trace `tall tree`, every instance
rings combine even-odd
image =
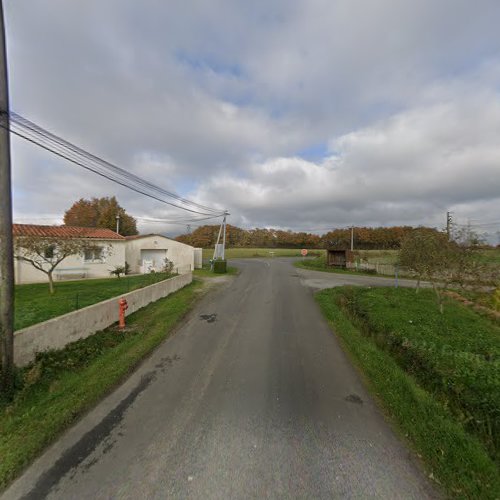
[[[128,214],[120,205],[115,196],[107,197],[87,199],[82,198],[74,203],[64,214],[64,223],[69,226],[92,227],[101,227],[116,231],[116,217],[119,216],[119,233],[124,236],[133,235],[138,234],[136,219]]]

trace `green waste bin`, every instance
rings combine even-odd
[[[213,261],[213,269],[214,273],[226,273],[227,271],[227,261],[225,260],[217,260]]]

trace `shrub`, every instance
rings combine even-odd
[[[115,266],[115,268],[114,269],[110,271],[110,274],[115,276],[119,279],[122,275],[126,275],[127,273],[127,264],[123,266]]]

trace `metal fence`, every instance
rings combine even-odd
[[[362,271],[372,271],[377,274],[388,276],[395,276],[396,274],[400,276],[409,276],[410,274],[407,269],[394,264],[382,263],[357,262],[347,263],[347,268]]]

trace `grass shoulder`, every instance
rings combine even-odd
[[[81,415],[119,384],[148,354],[170,335],[174,328],[193,306],[205,288],[201,280],[197,280],[183,289],[140,310],[127,318],[127,331],[121,334],[113,327],[71,344],[64,349],[39,354],[34,362],[17,373],[17,390],[12,402],[0,402],[0,490],[12,480],[38,455]]]
[[[369,386],[381,402],[392,420],[426,464],[427,470],[445,489],[450,496],[456,498],[497,498],[500,494],[500,482],[498,474],[498,437],[499,379],[500,331],[496,325],[463,306],[450,300],[446,303],[445,314],[440,315],[431,291],[422,289],[417,295],[413,289],[372,289],[344,287],[320,291],[316,298],[323,312],[338,335],[347,352],[365,375]]]
[[[227,266],[227,272],[223,274],[214,273],[207,264],[203,264],[203,267],[200,269],[195,269],[193,273],[194,277],[205,278],[213,278],[220,277],[226,275],[235,275],[239,274],[239,269],[235,267],[231,266]]]

